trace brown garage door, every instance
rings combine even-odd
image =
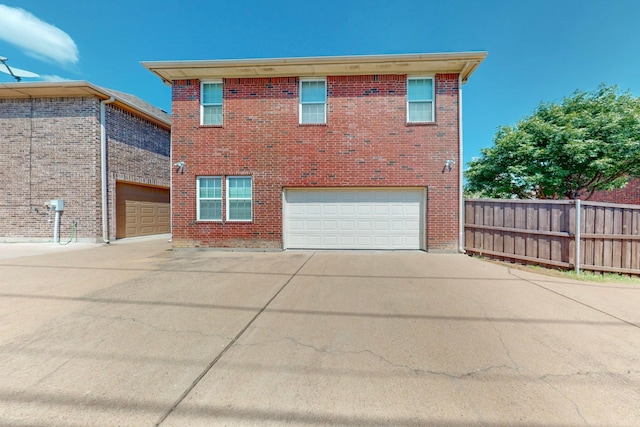
[[[132,237],[166,233],[170,233],[170,189],[145,186],[128,183],[118,182],[116,186],[116,238]]]

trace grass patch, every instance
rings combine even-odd
[[[613,273],[600,273],[589,271],[583,271],[578,274],[573,271],[564,271],[563,274],[568,278],[576,280],[580,280],[604,283],[627,283],[640,285],[640,277]]]
[[[486,257],[475,257],[480,259],[502,265],[509,268],[513,268],[538,274],[581,281],[603,283],[623,283],[640,285],[640,277],[613,273],[600,273],[586,270],[582,270],[578,275],[572,269],[571,271],[534,265],[528,265],[512,263],[503,261],[493,260]]]

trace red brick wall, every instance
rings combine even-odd
[[[635,179],[627,184],[626,188],[609,191],[603,191],[597,192],[588,200],[591,201],[606,202],[610,203],[627,204],[640,204],[640,179]]]
[[[185,161],[185,172],[173,174],[173,239],[176,246],[247,247],[282,248],[282,190],[288,187],[378,187],[413,186],[428,188],[426,248],[456,250],[458,237],[459,179],[458,74],[441,74],[436,76],[436,123],[409,126],[406,122],[406,76],[388,75],[370,76],[328,76],[327,81],[327,125],[299,125],[298,120],[299,78],[265,78],[225,79],[224,84],[223,126],[205,127],[199,125],[199,100],[200,82],[196,80],[174,81],[173,88],[172,162]],[[254,218],[251,223],[217,223],[196,221],[196,177],[205,176],[253,175]],[[457,161],[452,171],[443,171],[447,158]]]

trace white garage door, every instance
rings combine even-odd
[[[284,222],[285,247],[301,249],[421,249],[422,221],[425,217],[422,189],[409,189],[307,190],[290,189],[285,191]]]

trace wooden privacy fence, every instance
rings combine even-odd
[[[489,257],[525,263],[553,266],[569,269],[640,275],[640,206],[592,202],[576,200],[511,200],[465,199],[465,248],[467,252]]]

